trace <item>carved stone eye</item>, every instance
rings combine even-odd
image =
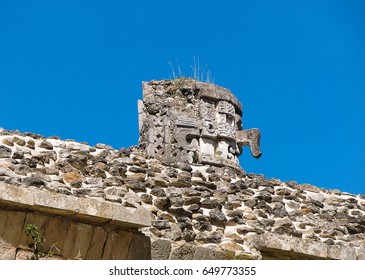
[[[209,123],[207,129],[210,133],[214,133],[215,130],[213,124]]]

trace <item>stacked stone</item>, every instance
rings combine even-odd
[[[143,150],[138,147],[116,150],[107,145],[99,144],[92,147],[84,143],[52,137],[46,138],[36,134],[2,130],[0,134],[0,183],[25,187],[35,187],[52,192],[79,197],[95,197],[102,200],[118,203],[126,207],[146,207],[151,215],[152,226],[142,231],[152,239],[152,259],[231,259],[235,258],[250,259],[260,259],[262,248],[269,246],[267,242],[277,242],[277,238],[298,244],[320,244],[322,249],[316,254],[324,258],[365,258],[365,196],[346,193],[335,190],[324,190],[308,184],[299,184],[293,181],[285,182],[275,179],[266,179],[263,175],[247,174],[242,170],[236,168],[207,166],[179,163],[168,165],[147,156]],[[350,253],[344,255],[344,248]]]

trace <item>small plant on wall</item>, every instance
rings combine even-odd
[[[32,250],[33,254],[29,259],[34,260],[40,260],[38,259],[43,258],[47,259],[48,257],[52,257],[55,253],[56,251],[60,256],[61,252],[58,247],[59,242],[54,243],[50,248],[48,252],[49,253],[44,253],[45,243],[45,237],[41,236],[41,235],[37,226],[38,225],[32,224],[28,224],[25,231],[26,235],[31,237],[32,241],[28,244],[28,247]]]
[[[32,250],[33,254],[30,258],[32,260],[38,260],[46,255],[41,251],[44,249],[44,245],[45,239],[44,237],[40,235],[38,228],[35,224],[28,224],[25,232],[27,236],[31,236],[32,242],[28,244],[28,247]]]

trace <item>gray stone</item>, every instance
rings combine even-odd
[[[143,202],[147,204],[152,204],[153,198],[151,195],[147,194],[142,194],[140,197],[142,201]]]
[[[163,239],[159,239],[151,243],[151,252],[152,260],[168,260],[170,255],[172,244],[173,243],[169,240]]]
[[[175,241],[181,240],[182,236],[182,231],[179,225],[177,224],[171,224],[171,228],[166,230],[164,236],[166,238]]]
[[[53,145],[48,141],[46,140],[41,141],[38,145],[40,148],[45,148],[43,149],[51,150],[53,149]]]
[[[144,168],[133,166],[131,166],[128,170],[129,172],[138,173],[146,173],[147,170]]]
[[[164,210],[165,209],[169,206],[170,202],[169,198],[167,197],[157,197],[153,198],[153,205],[160,209]]]
[[[168,212],[176,216],[192,217],[192,212],[181,207],[170,207],[168,210]]]
[[[182,235],[182,239],[188,242],[190,242],[195,240],[196,234],[193,230],[186,230],[184,231],[183,231]]]
[[[223,226],[224,224],[227,220],[225,214],[219,210],[214,209],[209,212],[210,219],[212,224]]]
[[[165,220],[158,220],[156,221],[152,221],[152,226],[160,230],[165,229],[170,229],[171,227],[169,222]]]
[[[135,192],[146,192],[147,189],[146,188],[143,182],[137,181],[139,180],[132,180],[134,179],[131,180],[126,183],[127,187],[134,191]]]
[[[7,158],[11,157],[12,150],[9,148],[3,145],[0,145],[0,158]]]
[[[218,209],[222,208],[222,206],[217,200],[213,199],[214,200],[210,199],[205,199],[201,201],[201,207],[209,209],[220,208]]]
[[[151,195],[159,197],[166,197],[166,194],[164,189],[160,187],[155,187],[157,188],[153,188],[150,193]]]
[[[259,200],[262,200],[267,202],[271,202],[272,200],[272,196],[270,192],[266,191],[262,191],[255,197]]]
[[[187,244],[183,244],[183,245],[172,249],[170,257],[171,260],[192,260],[194,255],[195,250],[195,246],[194,246]]]
[[[9,170],[0,166],[0,176],[5,176],[9,177],[13,175],[13,173]]]
[[[22,179],[22,184],[23,182],[26,186],[30,186],[41,187],[46,185],[46,184],[43,180],[35,177],[25,177],[23,178]]]

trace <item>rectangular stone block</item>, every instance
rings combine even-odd
[[[62,219],[58,217],[50,217],[50,218],[47,225],[46,224],[45,237],[46,238],[45,245],[45,251],[50,253],[51,249],[55,254],[59,255],[62,252],[65,241],[66,236],[69,223],[69,222]]]
[[[304,254],[320,258],[328,258],[328,245],[324,244],[324,243],[312,240],[296,238],[291,238],[290,242],[291,250],[292,252]]]
[[[65,243],[63,247],[62,254],[65,259],[85,259],[87,252],[89,248],[92,235],[93,231],[93,226],[85,224],[79,223],[71,222],[68,228],[67,234],[65,239]]]
[[[332,246],[328,246],[328,258],[332,259],[343,260],[356,260],[357,258],[356,253],[356,249],[352,247],[348,247],[337,245],[330,245]]]
[[[283,250],[290,251],[291,248],[290,243],[290,237],[288,236],[284,236],[275,234],[267,233],[268,234],[261,235],[258,240],[259,244],[260,247]]]
[[[27,249],[30,247],[28,245],[33,242],[30,236],[26,236],[25,231],[26,233],[27,226],[30,224],[34,224],[38,229],[39,234],[43,237],[44,237],[45,228],[48,220],[48,216],[44,216],[32,213],[27,213],[22,231],[21,237],[20,238],[19,247]]]
[[[105,201],[102,199],[92,198],[88,198],[80,197],[78,201],[79,205],[79,209],[78,212],[77,217],[84,220],[92,222],[97,222],[101,223],[106,222],[112,219],[112,211],[113,203]]]
[[[32,209],[56,215],[74,215],[78,213],[79,209],[79,205],[78,198],[73,196],[64,195],[62,194],[52,193],[48,191],[36,190],[34,194],[34,205]]]
[[[85,259],[90,260],[99,260],[102,258],[104,245],[106,241],[108,233],[101,227],[95,227],[93,233],[89,248]]]
[[[31,207],[34,203],[34,196],[33,189],[35,188],[26,188],[22,186],[16,186],[5,184],[4,184],[0,182],[0,205],[3,204],[7,205],[11,204],[12,206],[16,205],[23,208],[27,208]]]
[[[9,210],[7,219],[5,225],[3,235],[3,240],[7,243],[16,248],[18,247],[21,235],[25,235],[25,232],[23,232],[23,228],[25,219],[25,213],[23,212],[10,211]]]
[[[132,241],[133,233],[125,231],[120,231],[118,232],[112,232],[108,234],[107,242],[106,243],[103,256],[102,258],[105,260],[127,260],[128,258],[128,251],[131,241]]]
[[[142,207],[135,208],[131,207],[124,207],[120,205],[114,204],[113,205],[113,219],[111,223],[119,225],[127,228],[130,227],[135,228],[139,228],[146,227],[151,225],[150,217],[150,213],[146,208]]]
[[[151,258],[151,243],[150,238],[141,234],[133,234],[133,235],[130,246],[129,247],[127,260],[150,260]]]
[[[154,260],[168,260],[169,258],[172,246],[172,244],[171,240],[163,239],[158,239],[152,243],[151,246],[151,258]]]

